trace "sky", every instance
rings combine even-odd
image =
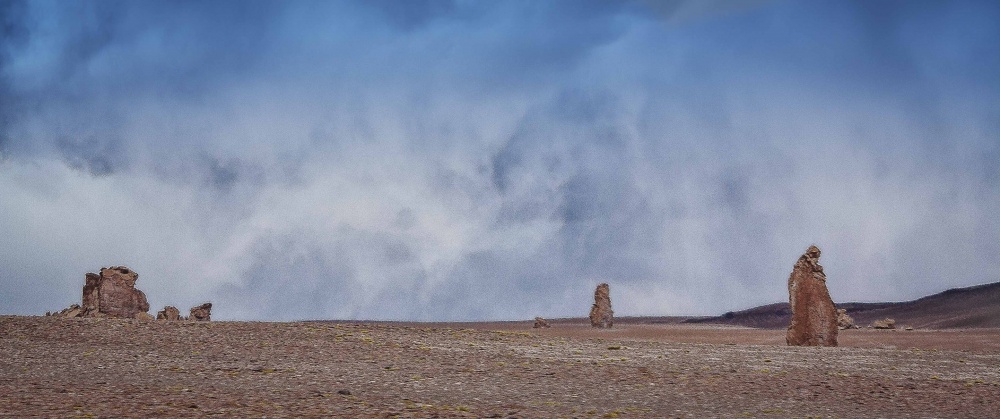
[[[85,273],[120,264],[135,270],[154,312],[168,305],[186,308],[212,301],[214,319],[280,321],[311,319],[446,321],[508,320],[587,316],[597,283],[608,282],[616,315],[712,315],[785,300],[792,265],[811,243],[819,247],[834,301],[903,301],[957,287],[1000,281],[1000,3],[993,1],[421,1],[0,1],[0,314],[40,315],[80,302]]]

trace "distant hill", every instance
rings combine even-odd
[[[878,319],[893,318],[900,327],[907,326],[930,329],[969,328],[1000,328],[1000,282],[989,284],[948,290],[937,294],[906,302],[872,303],[836,303],[837,308],[845,309],[858,325],[863,327]],[[788,303],[775,303],[735,312],[729,312],[716,317],[684,319],[683,323],[700,323],[725,324],[770,329],[780,329],[788,326],[791,314]]]

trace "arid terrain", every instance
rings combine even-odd
[[[197,417],[206,416],[245,417],[739,417],[993,417],[1000,408],[1000,330],[988,328],[957,330],[842,330],[839,348],[784,347],[784,331],[701,324],[643,324],[623,318],[610,330],[593,330],[586,319],[554,321],[551,329],[531,329],[531,322],[433,324],[310,322],[289,323],[150,321],[110,319],[2,316],[0,328],[0,415],[10,417]]]

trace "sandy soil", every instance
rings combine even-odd
[[[594,330],[581,324],[563,323],[546,330],[532,330],[527,322],[436,325],[412,324],[307,322],[289,323],[214,322],[210,323],[2,316],[0,328],[0,416],[96,417],[147,416],[176,417],[271,417],[280,416],[397,417],[994,417],[1000,408],[1000,330],[938,331],[845,331],[837,348],[783,347],[783,332],[698,325],[621,325],[611,330]]]

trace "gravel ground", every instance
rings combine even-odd
[[[805,348],[753,343],[772,342],[781,332],[671,325],[623,327],[607,332],[566,325],[538,331],[520,323],[441,326],[412,324],[307,322],[290,323],[149,321],[0,316],[0,417],[92,417],[533,417],[995,417],[1000,410],[1000,351],[996,350],[998,330],[907,334],[906,348],[899,347],[900,334],[859,331],[844,334],[841,342],[855,340],[865,347]],[[726,341],[725,336],[737,336],[732,343],[697,343],[699,334],[704,342]]]

